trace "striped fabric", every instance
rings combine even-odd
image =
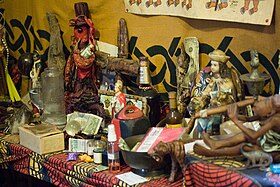
[[[106,167],[105,167],[91,163],[86,163],[78,161],[67,161],[68,155],[62,152],[45,155],[40,155],[35,153],[21,145],[8,143],[0,139],[0,168],[12,169],[28,175],[30,175],[45,181],[52,183],[57,186],[65,187],[76,186],[86,187],[97,186],[111,187],[117,186],[124,187],[129,185],[117,178],[115,174],[109,172]],[[185,175],[179,174],[173,183],[168,183],[168,175],[164,175],[151,178],[147,178],[148,182],[134,186],[152,187],[157,186],[165,187],[169,186],[178,187],[183,185],[188,186],[246,186],[251,187],[260,185],[258,182],[248,175],[234,169],[245,166],[242,162],[227,158],[216,158],[208,159],[200,157],[197,155],[187,155],[186,159],[187,169]],[[132,170],[127,166],[121,166],[121,174]],[[194,158],[188,160],[187,158]]]

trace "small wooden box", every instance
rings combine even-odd
[[[37,153],[42,154],[50,153],[59,151],[64,150],[64,135],[62,131],[57,129],[55,129],[49,132],[35,135],[32,131],[24,127],[19,127],[20,144],[28,148]]]

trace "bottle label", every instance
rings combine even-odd
[[[87,154],[91,156],[93,155],[93,147],[88,147]]]
[[[103,163],[102,162],[102,153],[100,152],[94,152],[93,155],[94,159],[94,163],[99,164]]]
[[[119,152],[115,153],[108,153],[108,159],[110,160],[114,160],[119,159]]]
[[[140,74],[139,83],[142,84],[150,84],[149,78],[148,74],[149,76],[149,72],[147,71],[149,71],[148,67],[140,67]]]
[[[166,127],[169,128],[178,128],[182,127],[181,124],[166,124]]]

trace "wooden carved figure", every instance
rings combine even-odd
[[[176,140],[171,142],[166,143],[162,142],[162,141],[157,144],[152,150],[147,153],[154,158],[157,162],[161,162],[164,158],[165,155],[169,154],[171,158],[171,171],[169,179],[170,182],[174,182],[175,177],[178,170],[178,164],[182,170],[183,176],[186,170],[186,165],[184,165],[185,153],[184,148],[184,144],[183,142],[179,140]]]
[[[279,142],[280,140],[280,125],[279,127],[280,119],[280,95],[275,95],[270,97],[265,98],[261,98],[253,103],[253,108],[254,116],[251,117],[239,115],[239,110],[238,103],[243,102],[244,104],[246,100],[231,104],[226,106],[228,115],[230,119],[234,122],[241,131],[241,132],[231,137],[225,139],[219,140],[215,140],[211,138],[208,134],[204,133],[203,138],[204,142],[212,149],[203,148],[205,147],[195,144],[194,148],[194,152],[201,155],[210,156],[227,156],[240,155],[242,143],[249,142],[266,152],[273,153],[278,153],[279,156],[280,146]],[[255,129],[247,128],[248,123],[252,123],[253,121]],[[215,111],[221,112],[218,107]]]
[[[97,76],[96,72],[98,67],[95,61],[96,57],[95,53],[95,44],[94,35],[96,30],[93,23],[90,18],[90,15],[87,3],[80,2],[82,3],[76,3],[74,7],[75,7],[76,17],[70,20],[70,26],[74,27],[74,34],[72,38],[71,52],[66,64],[64,71],[65,87],[65,91],[66,113],[71,113],[75,110],[76,111],[92,113],[102,116],[104,116],[104,110],[99,101],[98,93]]]

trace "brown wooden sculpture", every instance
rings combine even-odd
[[[170,175],[169,180],[170,182],[174,182],[175,176],[178,170],[178,163],[181,168],[183,174],[184,174],[186,170],[186,166],[184,165],[185,153],[184,148],[184,144],[183,142],[179,140],[177,140],[170,142],[166,143],[162,142],[162,141],[157,144],[148,154],[152,156],[155,160],[159,162],[163,160],[165,155],[169,154],[171,157],[171,162],[172,160],[171,166],[172,166]]]
[[[276,152],[279,156],[280,147],[279,143],[280,139],[280,125],[279,127],[280,119],[280,95],[275,95],[270,97],[264,98],[254,102],[253,106],[253,110],[255,115],[251,117],[241,116],[238,116],[239,109],[238,108],[238,103],[234,103],[230,105],[227,105],[227,112],[229,117],[237,126],[241,131],[240,133],[228,138],[220,140],[214,140],[210,138],[210,136],[205,133],[203,135],[203,140],[211,149],[207,149],[201,145],[195,144],[194,148],[194,152],[201,155],[208,156],[230,156],[237,155],[241,154],[240,150],[240,146],[245,142],[249,142],[267,152]],[[259,120],[259,128],[255,131],[244,126],[243,124],[246,122],[250,122]],[[240,119],[242,118],[242,122]]]
[[[117,39],[118,53],[118,57],[121,58],[128,58],[129,53],[128,48],[128,40],[129,42],[127,26],[126,22],[124,18],[121,18],[119,21],[118,37]]]
[[[74,27],[74,32],[71,43],[71,53],[67,60],[64,71],[65,87],[65,91],[66,113],[71,113],[74,111],[87,112],[95,114],[105,118],[108,117],[99,101],[98,91],[100,80],[99,71],[100,73],[100,68],[106,68],[110,71],[115,71],[118,73],[138,76],[139,66],[136,61],[123,58],[117,58],[111,57],[106,53],[97,50],[96,45],[95,36],[96,30],[95,26],[92,22],[87,2],[79,2],[74,5],[76,16],[75,18],[70,20],[70,26]],[[124,47],[127,47],[127,38],[123,40]]]
[[[48,54],[48,67],[54,67],[59,68],[59,70],[63,71],[66,62],[65,58],[65,55],[63,49],[63,43],[61,38],[60,27],[57,19],[55,14],[53,13],[48,12],[47,15],[48,20],[50,27],[50,44]]]

